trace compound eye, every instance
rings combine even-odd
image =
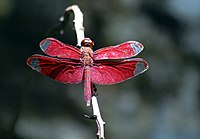
[[[89,38],[86,38],[82,40],[81,45],[81,46],[88,47],[93,47],[94,46],[94,42]]]

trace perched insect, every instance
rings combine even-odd
[[[43,52],[49,56],[40,55],[36,54],[28,58],[27,63],[31,68],[59,82],[73,84],[77,84],[84,80],[84,96],[88,107],[90,103],[92,95],[91,92],[91,87],[94,82],[94,84],[107,85],[116,84],[142,73],[148,69],[148,63],[144,60],[140,58],[132,58],[141,52],[144,48],[142,44],[138,42],[134,41],[130,41],[114,46],[102,48],[93,52],[92,47],[94,46],[94,42],[90,38],[85,38],[81,43],[81,50],[75,47],[61,42],[53,38],[48,38],[41,41],[40,46]]]

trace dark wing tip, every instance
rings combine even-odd
[[[136,41],[131,41],[131,46],[135,53],[135,55],[139,54],[144,48],[144,46],[140,43]]]
[[[135,76],[144,72],[149,68],[149,64],[144,60],[141,60],[140,62],[139,60],[135,66],[134,74]]]
[[[39,45],[40,45],[41,50],[44,52],[46,51],[48,47],[51,43],[51,39],[49,38],[42,40]]]
[[[29,57],[27,61],[27,65],[31,67],[33,69],[39,72],[40,72],[40,69],[39,62],[38,58],[31,56],[33,57]]]

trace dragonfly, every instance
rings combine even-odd
[[[60,41],[54,38],[47,38],[42,40],[39,45],[41,49],[46,55],[35,54],[31,56],[27,59],[27,65],[31,67],[32,69],[57,81],[62,83],[73,84],[77,84],[83,81],[84,83],[84,96],[87,106],[90,106],[90,102],[92,97],[92,92],[93,84],[106,85],[110,85],[119,83],[132,78],[142,73],[147,70],[149,66],[147,62],[141,58],[133,58],[137,55],[144,49],[144,46],[140,43],[136,41],[129,41],[113,46],[104,47],[99,49],[95,51],[91,50],[95,43],[89,38],[85,38],[82,40],[80,49],[74,46],[60,42]]]

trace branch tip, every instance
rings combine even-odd
[[[90,115],[85,115],[85,117],[92,120],[96,120],[97,118],[97,116],[96,115],[88,116]]]

